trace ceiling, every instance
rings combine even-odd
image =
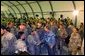
[[[48,12],[58,12],[56,13],[61,12],[72,12],[74,10],[79,10],[81,13],[83,11],[84,13],[84,1],[1,1],[1,6],[2,6],[6,7],[7,5],[9,13],[14,13],[16,16],[16,13],[20,13],[18,14],[25,13],[33,13],[31,14],[35,15],[35,13],[41,13],[42,17],[44,16],[42,15]]]

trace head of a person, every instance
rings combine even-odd
[[[13,22],[8,22],[8,27],[11,28],[15,25],[14,24]]]
[[[54,22],[52,21],[51,20],[50,25],[54,25]]]
[[[70,23],[70,25],[73,25],[73,23]]]
[[[5,27],[4,25],[1,25],[1,35],[3,35],[5,33],[10,31],[9,27]]]
[[[16,43],[15,48],[19,51],[27,51],[27,47],[25,43],[22,39],[18,39],[15,43]],[[17,51],[16,53],[18,53]]]
[[[35,33],[32,29],[31,34],[31,35],[35,35]]]
[[[63,22],[61,21],[59,21],[59,24],[63,24]]]
[[[63,15],[61,13],[60,18],[63,18]]]
[[[44,28],[44,30],[48,32],[50,29],[50,25],[48,24],[46,24]]]
[[[37,22],[37,28],[41,28],[42,26],[42,22]]]
[[[81,22],[81,25],[83,25],[83,22]]]
[[[36,29],[37,28],[33,27],[31,33],[31,35],[35,35]]]
[[[24,24],[20,24],[19,26],[19,30],[22,31],[24,31],[26,29],[26,25]]]
[[[58,21],[56,19],[54,22],[54,25],[57,25]]]
[[[59,24],[59,28],[63,29],[64,28],[63,24]]]
[[[83,23],[81,21],[80,26],[81,27],[83,27]]]
[[[50,18],[46,18],[46,21],[49,22],[50,20]]]
[[[72,29],[73,33],[77,33],[78,32],[78,28],[75,27]]]
[[[3,26],[1,26],[1,35],[5,34],[4,33],[4,29],[7,29]]]

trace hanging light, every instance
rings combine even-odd
[[[74,10],[73,13],[74,16],[78,15],[79,11],[78,10]]]

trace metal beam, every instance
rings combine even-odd
[[[7,4],[3,2],[1,3],[3,3],[7,6],[12,9],[16,17],[17,17],[15,10],[10,6]]]
[[[7,15],[8,16],[10,15],[6,12],[8,11],[5,11]]]
[[[66,12],[67,13],[72,12],[74,11],[53,11],[56,13],[62,13]],[[48,12],[42,12],[45,13],[50,13],[50,11],[46,11]],[[84,12],[84,10],[80,10],[80,12]],[[33,12],[36,13],[42,13],[40,12]],[[26,12],[29,13],[33,13],[31,12]],[[17,12],[17,14],[18,14],[18,13]]]
[[[22,3],[24,4],[21,4],[22,5],[26,5],[26,3]],[[14,6],[19,6],[20,4],[18,4]]]
[[[21,12],[17,6],[14,5],[16,4],[13,4],[13,3],[9,1],[9,3],[10,3],[15,6],[16,8],[19,12],[19,13],[21,16],[22,18]]]
[[[36,1],[32,2],[29,2],[29,4],[36,3]],[[41,2],[43,1],[39,1],[37,2]]]
[[[23,9],[24,9],[25,13],[27,13],[27,12],[23,5],[18,1],[15,1],[20,4]],[[28,14],[27,17],[28,19]]]
[[[7,14],[8,16],[8,13],[7,13],[5,14],[5,12],[3,12],[5,16],[6,18],[6,15]]]
[[[75,28],[77,25],[77,14],[75,17]],[[72,1],[74,8],[74,10],[76,10],[76,6],[74,1]]]
[[[11,11],[9,9],[8,10],[11,14]],[[4,4],[9,5],[7,4],[3,2]],[[6,14],[9,16],[7,13]]]
[[[26,1],[26,2],[32,11],[33,15],[34,19],[35,17],[34,11],[30,4]]]
[[[4,12],[0,12],[5,15],[5,18],[6,16]]]
[[[76,6],[74,1],[72,1],[75,11],[76,10]]]
[[[10,13],[9,14],[12,12],[8,9],[8,10]]]
[[[72,11],[53,11],[57,13],[64,12],[74,12]]]
[[[29,4],[36,3],[36,1],[32,2],[28,2]],[[26,3],[22,3],[22,5],[26,5]],[[39,1],[37,2],[41,2],[43,1]],[[20,4],[15,5],[18,6]],[[27,1],[26,0],[26,2],[27,2]]]
[[[43,12],[41,7],[38,1],[36,1],[41,11],[42,17],[43,19],[44,17],[43,16]]]
[[[53,7],[51,1],[49,1],[49,3],[53,14]],[[54,15],[52,15],[53,17],[54,19]]]

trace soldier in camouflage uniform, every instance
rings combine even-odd
[[[79,34],[76,28],[73,28],[73,31],[69,40],[69,45],[68,43],[69,51],[70,51],[72,55],[76,55],[77,51],[80,49],[81,45],[81,39]]]
[[[1,39],[1,45],[2,43],[1,54],[4,55],[13,55],[15,51],[15,47],[16,37],[14,36],[15,35],[11,33],[7,30],[9,29],[3,26],[1,26],[1,36],[2,34]]]
[[[66,43],[65,44],[65,39],[66,39],[68,35],[66,31],[66,30],[62,24],[61,25],[60,23],[59,28],[57,32],[57,34],[59,41],[58,39],[59,43],[59,48],[60,46],[59,50],[60,48],[60,54],[64,54],[63,51],[64,53],[63,49],[63,45],[64,47]]]
[[[8,27],[9,27],[11,34],[12,32],[15,36],[16,35],[17,29],[14,25],[14,23],[12,22],[8,22],[7,28]]]

